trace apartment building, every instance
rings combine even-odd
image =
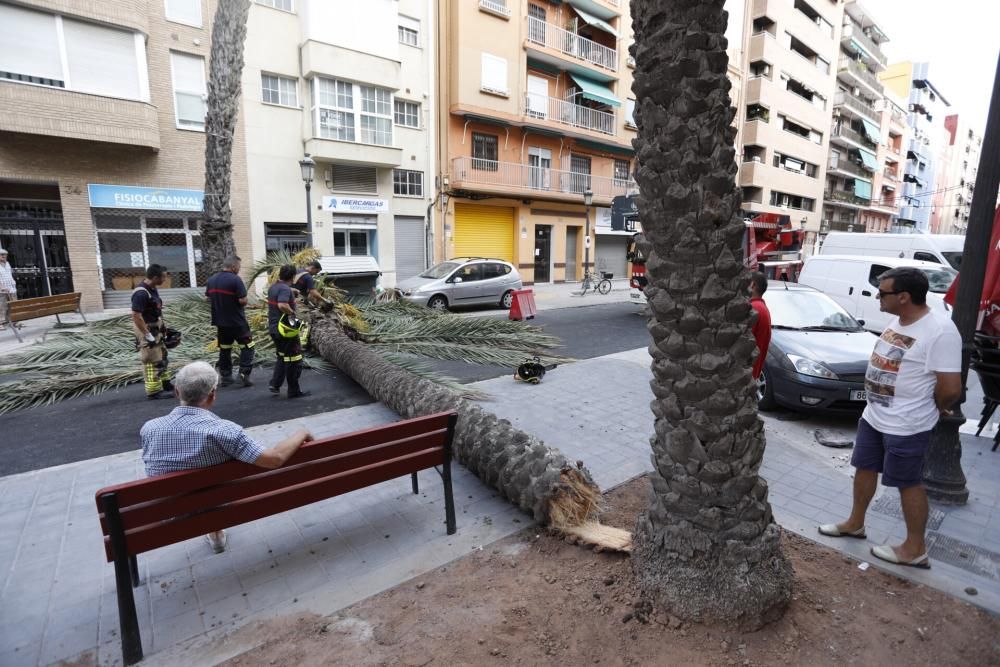
[[[885,87],[901,98],[907,100],[908,108],[907,124],[911,133],[907,142],[901,188],[898,192],[899,216],[892,230],[901,232],[914,231],[927,233],[931,231],[930,223],[936,188],[936,163],[943,135],[944,110],[949,104],[929,78],[929,63],[915,63],[907,61],[891,65],[878,75]]]
[[[9,250],[20,298],[79,291],[86,312],[125,304],[148,264],[163,263],[172,273],[164,293],[203,286],[207,278],[202,259],[199,225],[203,203],[204,126],[207,67],[214,0],[103,0],[21,0],[16,4],[0,2],[0,234],[0,244]],[[234,137],[232,211],[238,250],[249,257],[250,244],[243,135]]]
[[[964,234],[967,228],[983,140],[982,136],[972,129],[964,116],[954,114],[944,117],[945,135],[938,163],[937,184],[934,200],[934,209],[931,216],[931,233],[950,234]]]
[[[435,126],[434,68],[435,41],[432,0],[369,0],[363,3],[332,3],[325,0],[257,0],[249,15],[243,82],[251,228],[255,255],[260,258],[267,251],[282,249],[294,252],[310,243],[321,251],[324,270],[339,277],[338,286],[367,293],[378,279],[385,287],[423,271],[431,259],[426,241],[433,191]],[[308,210],[301,164],[307,154],[315,163]]]
[[[888,97],[877,75],[886,67],[886,58],[880,46],[889,40],[883,30],[859,2],[849,2],[844,7],[831,132],[831,140],[823,208],[823,231],[875,232],[888,230],[898,210],[895,197],[899,181],[899,170],[905,121],[899,104]]]
[[[789,215],[795,228],[806,229],[806,245],[812,246],[820,229],[824,184],[830,148],[831,118],[838,100],[833,97],[838,70],[843,8],[838,0],[747,0],[744,22],[744,66],[743,105],[738,111],[743,124],[739,183],[742,188],[745,215],[772,213]]]
[[[435,257],[486,256],[514,262],[526,284],[580,280],[583,275],[585,254],[596,269],[624,276],[626,246],[631,230],[611,228],[611,201],[634,190],[632,174],[636,128],[633,120],[632,67],[628,54],[631,33],[627,2],[623,0],[465,0],[440,4],[440,220],[435,226]],[[588,192],[592,195],[591,207],[584,202]]]

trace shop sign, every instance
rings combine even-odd
[[[110,185],[88,184],[89,199],[91,208],[142,209],[164,211],[203,211],[204,192],[200,190],[171,189]]]
[[[328,196],[323,198],[323,209],[329,211],[347,213],[376,213],[388,211],[388,200],[369,198],[365,198],[334,196]]]

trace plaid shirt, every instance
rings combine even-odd
[[[233,422],[221,419],[211,412],[202,408],[187,406],[179,406],[166,416],[150,420],[141,428],[140,435],[146,472],[150,477],[176,471],[211,466],[235,459],[249,463],[256,461],[265,450],[262,446],[249,437],[241,427]]]
[[[8,261],[0,265],[0,292],[7,291],[16,292],[16,283],[12,274],[12,268]]]

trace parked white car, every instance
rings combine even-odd
[[[513,292],[522,288],[522,279],[513,264],[499,259],[461,257],[439,263],[418,276],[401,281],[396,286],[407,300],[441,310],[456,306],[494,304],[504,308],[510,308],[513,301]]]

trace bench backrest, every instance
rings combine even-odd
[[[81,292],[23,299],[15,301],[9,303],[9,318],[11,322],[15,322],[33,319],[51,315],[76,312],[79,308],[81,297]]]
[[[128,555],[135,555],[211,532],[279,513],[441,464],[451,455],[451,445],[456,417],[455,413],[440,413],[306,443],[282,467],[271,470],[236,461],[204,468],[182,471],[103,488],[95,493],[108,561],[113,561],[104,499],[113,493],[121,515]]]

